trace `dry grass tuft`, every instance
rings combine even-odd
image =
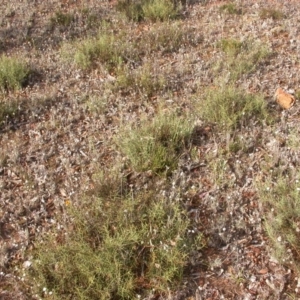
[[[272,18],[274,20],[281,20],[285,18],[285,17],[284,13],[279,10],[270,8],[263,8],[262,10],[261,8],[260,14],[259,12],[260,18],[265,19]]]

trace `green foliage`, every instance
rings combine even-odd
[[[227,161],[228,161],[223,154],[222,154],[217,157],[214,158],[210,158],[209,162],[209,166],[210,172],[212,175],[213,180],[215,185],[219,188],[229,187],[233,187],[234,185],[234,179],[233,179],[228,176],[228,172],[229,168]]]
[[[170,23],[161,23],[155,26],[155,24],[148,33],[144,35],[143,39],[143,43],[139,43],[144,51],[150,53],[156,51],[160,51],[163,53],[167,53],[174,52],[180,49],[184,44],[192,42],[192,36],[190,36],[188,41],[185,35],[187,33],[183,29],[183,23],[179,21],[177,21]]]
[[[154,193],[142,192],[136,195],[129,194],[124,191],[120,194],[120,187],[124,184],[122,179],[111,181],[103,174],[97,177],[103,180],[98,182],[97,197],[84,199],[79,207],[70,205],[68,210],[72,221],[67,235],[59,239],[64,234],[59,232],[57,238],[50,236],[42,242],[36,245],[33,267],[31,268],[29,276],[36,292],[41,295],[45,292],[45,288],[52,293],[51,299],[133,299],[139,294],[144,296],[152,292],[163,293],[169,289],[176,286],[180,280],[189,255],[188,249],[192,249],[192,240],[187,237],[188,220],[181,210],[179,203],[172,203],[167,199]]]
[[[289,132],[287,136],[286,137],[286,145],[293,150],[298,150],[300,148],[300,144],[299,133],[300,135],[299,129],[298,127],[294,127],[290,129],[289,128]]]
[[[148,99],[155,95],[166,88],[166,81],[164,76],[155,73],[151,65],[146,64],[135,70],[131,70],[124,67],[117,71],[117,79],[113,86],[114,89],[121,90],[126,93],[129,92],[133,92],[140,95],[145,98]]]
[[[185,117],[179,117],[175,115],[164,114],[160,114],[151,121],[144,121],[137,126],[126,127],[116,138],[116,142],[119,146],[121,151],[128,157],[133,167],[137,171],[144,171],[151,170],[157,173],[169,173],[177,167],[179,157],[182,153],[191,134],[191,122]]]
[[[259,43],[249,40],[241,42],[233,39],[223,39],[217,44],[226,54],[226,60],[218,63],[216,68],[217,72],[221,72],[225,70],[230,73],[229,79],[234,82],[240,78],[240,76],[253,72],[257,67],[260,64],[266,60],[271,54],[267,47]]]
[[[132,0],[118,0],[117,9],[125,14],[129,20],[137,21],[141,21],[147,19],[154,21],[164,21],[176,18],[179,12],[180,8],[179,2],[168,0],[138,0],[140,1]]]
[[[232,15],[238,15],[242,14],[242,10],[241,8],[237,8],[235,4],[233,3],[229,3],[225,4],[220,7],[220,11],[223,12],[225,12]]]
[[[9,90],[15,90],[21,88],[22,86],[25,82],[30,72],[30,70],[28,66],[23,62],[16,58],[10,57],[8,57],[4,55],[3,54],[0,58],[0,88],[2,91]]]
[[[18,109],[18,106],[16,101],[11,101],[8,103],[7,101],[1,100],[0,103],[0,127],[5,122],[7,118],[13,117],[16,113]]]
[[[233,138],[235,139],[230,140],[228,147],[229,148],[229,152],[232,153],[238,153],[240,151],[246,151],[246,149],[242,138],[238,137]]]
[[[103,114],[104,113],[107,106],[107,100],[106,96],[107,96],[104,92],[102,96],[90,94],[83,97],[83,101],[87,110],[91,113],[97,115]]]
[[[242,50],[243,42],[239,41],[235,39],[222,39],[222,40],[218,42],[218,45],[227,55],[236,57]]]
[[[118,54],[114,46],[115,41],[114,37],[106,34],[99,36],[96,40],[88,39],[83,41],[77,45],[77,50],[75,54],[75,61],[80,67],[84,69],[88,68],[97,60],[98,60],[107,65],[109,68],[117,65],[122,62],[122,58]]]
[[[286,18],[285,17],[284,13],[276,9],[268,8],[263,8],[262,10],[261,8],[260,14],[259,12],[260,18],[264,19],[271,18],[274,20],[280,20],[284,18]]]
[[[125,15],[128,19],[134,21],[138,21],[136,22],[143,20],[144,16],[142,7],[145,0],[136,1],[132,0],[118,0],[117,6],[117,10],[125,14]]]
[[[76,51],[74,57],[75,61],[78,65],[80,67],[84,69],[90,68],[98,62],[103,63],[110,72],[122,64],[127,60],[131,58],[136,54],[132,46],[123,39],[122,36],[118,36],[109,33],[101,32],[96,39],[87,39],[80,42],[75,45]]]
[[[237,57],[237,59],[229,62],[232,70],[231,73],[231,79],[234,81],[238,79],[241,75],[250,73],[254,71],[260,63],[262,63],[270,54],[269,50],[266,47],[262,46],[257,46],[257,48],[256,49],[255,46],[249,49],[244,53]]]
[[[148,1],[144,4],[143,9],[143,11],[145,19],[149,19],[153,21],[165,21],[171,19],[175,19],[178,14],[178,9],[175,4],[174,1],[168,0],[151,0],[153,1]]]
[[[159,51],[165,54],[178,51],[182,46],[196,44],[200,41],[195,38],[193,30],[183,28],[183,23],[179,21],[169,23],[158,23],[153,25],[149,31],[145,31],[141,36],[133,36],[127,32],[122,30],[117,30],[104,23],[101,26],[100,32],[96,38],[89,38],[73,43],[67,43],[63,45],[61,52],[62,56],[69,60],[73,59],[78,66],[83,69],[88,69],[101,64],[105,66],[109,72],[122,71],[123,68],[134,69],[141,65],[143,57],[155,52]]]
[[[300,90],[296,90],[295,95],[296,100],[299,100],[300,98]]]
[[[268,115],[266,105],[263,96],[258,95],[248,94],[244,91],[231,86],[225,86],[220,88],[217,90],[208,90],[204,95],[202,100],[197,102],[197,106],[196,108],[202,118],[209,122],[216,123],[221,128],[230,129],[234,129],[241,126],[246,125],[249,120],[257,120],[262,122],[267,119]]]
[[[300,224],[300,197],[299,184],[300,174],[299,172],[295,173],[294,171],[288,172],[281,167],[275,176],[271,172],[270,174],[264,183],[258,182],[257,185],[259,197],[263,203],[265,214],[265,227],[273,246],[274,253],[277,258],[283,262],[287,259],[291,259],[288,249],[291,249],[294,255],[295,265],[299,271],[300,263],[300,242],[299,238]]]

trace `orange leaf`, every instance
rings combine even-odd
[[[268,269],[266,268],[264,268],[260,270],[259,269],[258,274],[260,274],[262,275],[268,273]]]

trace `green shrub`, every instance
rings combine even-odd
[[[178,15],[180,8],[179,1],[163,0],[118,0],[117,7],[118,10],[124,13],[129,20],[137,21],[141,21],[147,19],[154,21],[163,21],[173,19]]]
[[[191,123],[189,119],[185,117],[179,117],[175,115],[164,114],[160,114],[151,121],[144,121],[137,126],[130,126],[126,128],[117,136],[116,141],[121,151],[125,154],[136,171],[144,171],[151,170],[156,173],[169,173],[177,167],[179,157],[182,153],[191,134]]]
[[[134,69],[141,65],[142,59],[153,52],[161,51],[164,54],[178,51],[182,47],[188,44],[192,45],[198,43],[192,31],[184,28],[182,22],[177,21],[170,24],[160,23],[153,26],[150,31],[145,33],[139,37],[132,36],[131,34],[123,30],[115,31],[107,28],[109,25],[104,24],[96,38],[89,38],[73,43],[67,43],[63,45],[61,52],[62,56],[69,60],[71,56],[80,68],[87,69],[99,64],[103,64],[109,71],[114,71],[122,69],[125,65],[129,65],[130,69]]]
[[[254,120],[263,121],[268,118],[267,108],[263,96],[258,95],[248,94],[244,91],[231,86],[224,87],[221,87],[217,90],[208,90],[204,95],[202,100],[197,102],[197,110],[203,119],[209,122],[216,123],[220,128],[233,129],[247,124],[250,119]]]
[[[289,129],[288,135],[286,135],[286,141],[285,139],[286,145],[286,146],[293,150],[298,150],[300,148],[299,129],[298,127],[294,127]]]
[[[90,93],[90,94],[83,97],[83,100],[85,108],[91,113],[98,116],[104,113],[107,106],[107,99],[108,95],[104,91],[103,93],[101,96]]]
[[[287,263],[291,260],[294,260],[294,267],[300,271],[300,242],[299,238],[300,224],[300,196],[299,185],[300,173],[292,171],[290,172],[281,166],[276,166],[277,170],[276,174],[270,173],[264,182],[258,181],[257,184],[258,194],[261,201],[262,201],[265,214],[264,223],[266,231],[270,239],[275,257],[283,263]]]
[[[74,45],[75,49],[74,59],[78,66],[84,69],[90,68],[98,63],[102,64],[110,71],[112,71],[129,60],[129,61],[133,61],[141,59],[137,56],[137,51],[134,45],[128,42],[128,37],[121,34],[120,35],[107,32],[104,31],[99,33],[98,37],[94,39],[89,38],[79,42]]]
[[[97,60],[107,65],[109,69],[115,67],[122,62],[121,56],[119,56],[115,47],[115,38],[111,35],[104,34],[99,36],[96,40],[90,39],[85,40],[77,44],[77,50],[75,54],[75,61],[81,68],[85,69],[90,67]]]
[[[223,40],[219,41],[217,45],[228,55],[230,56],[234,56],[234,57],[242,51],[243,44],[244,43],[235,39],[221,39]]]
[[[165,21],[170,19],[174,19],[178,14],[178,8],[175,4],[174,1],[168,0],[154,0],[150,1],[147,1],[142,7],[145,19],[149,19],[153,21]]]
[[[256,70],[257,67],[267,59],[270,55],[269,49],[266,47],[258,44],[254,44],[244,52],[239,55],[238,55],[237,59],[234,59],[230,61],[231,76],[230,76],[232,81],[234,81],[244,74],[248,74]]]
[[[223,39],[217,44],[226,54],[226,58],[224,61],[217,63],[216,71],[222,73],[223,69],[230,74],[229,79],[234,82],[240,78],[240,76],[253,72],[257,67],[260,64],[266,60],[271,54],[268,48],[260,43],[248,40],[241,42],[234,39]]]
[[[22,86],[25,82],[30,72],[30,71],[29,67],[25,63],[18,59],[17,58],[9,57],[2,55],[0,58],[0,88],[2,91],[9,90],[15,90],[21,88]]]
[[[7,101],[1,100],[0,101],[0,127],[4,124],[7,119],[12,117],[17,113],[18,109],[18,105],[17,101],[11,101],[8,103]]]
[[[194,244],[191,239],[187,237],[188,220],[181,209],[179,203],[170,202],[167,198],[151,193],[144,192],[134,195],[125,193],[121,195],[114,190],[114,186],[122,186],[122,182],[107,189],[106,177],[102,177],[105,187],[98,189],[98,197],[87,198],[77,207],[70,205],[68,210],[72,221],[66,234],[57,233],[57,237],[50,235],[37,244],[32,267],[29,274],[30,284],[38,295],[45,297],[45,293],[52,293],[51,299],[104,299],[136,299],[138,294],[144,296],[153,292],[157,295],[165,293],[168,289],[177,288],[188,260],[189,251],[201,246],[201,238],[198,245]]]
[[[184,34],[187,34],[183,27],[183,22],[177,21],[170,24],[168,23],[161,23],[154,26],[152,28],[148,33],[144,35],[143,39],[143,43],[141,43],[141,47],[143,47],[145,52],[148,53],[156,51],[161,51],[163,54],[178,51],[181,47],[187,43],[191,43],[193,38],[191,35],[188,40]]]
[[[135,70],[131,70],[125,67],[117,71],[117,79],[114,83],[113,89],[121,90],[126,93],[131,92],[138,94],[142,97],[148,99],[154,96],[158,93],[166,88],[166,81],[163,75],[156,74],[154,71],[152,65],[146,64]]]
[[[118,0],[117,6],[117,10],[118,10],[126,15],[125,16],[130,20],[135,21],[140,21],[144,19],[143,11],[142,7],[145,0],[136,1],[134,0]]]

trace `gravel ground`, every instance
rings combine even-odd
[[[182,198],[194,225],[194,231],[203,233],[207,239],[207,247],[199,253],[195,253],[183,287],[168,299],[300,299],[299,280],[289,262],[291,256],[288,252],[285,267],[272,256],[272,250],[263,227],[264,211],[256,190],[255,181],[264,179],[267,175],[261,166],[269,163],[268,158],[281,159],[288,168],[291,164],[295,168],[300,166],[299,149],[286,146],[290,132],[299,135],[299,106],[297,102],[285,118],[272,98],[278,86],[297,93],[299,84],[300,40],[299,36],[300,4],[296,1],[235,1],[236,5],[242,8],[242,15],[220,13],[219,7],[227,1],[195,1],[186,7],[184,24],[194,35],[197,41],[195,46],[188,46],[168,56],[159,55],[151,62],[158,71],[167,73],[174,91],[173,96],[166,101],[173,108],[190,109],[193,95],[205,87],[214,85],[214,74],[212,70],[214,63],[224,55],[216,46],[216,42],[223,38],[250,39],[264,43],[272,50],[273,55],[255,71],[240,78],[236,84],[251,93],[263,93],[271,111],[277,116],[277,121],[271,126],[259,126],[254,123],[246,125],[236,134],[242,138],[248,150],[240,151],[228,156],[225,162],[220,159],[219,153],[228,147],[228,137],[217,132],[213,124],[201,124],[195,129],[198,142],[197,149],[198,161],[192,161],[189,155],[183,156],[177,171],[173,175],[171,188],[162,188],[161,193],[167,193],[171,199]],[[0,2],[0,52],[25,58],[35,70],[27,87],[19,91],[1,95],[1,102],[18,101],[19,109],[17,115],[5,121],[0,131],[0,299],[30,299],[34,297],[28,293],[28,287],[16,273],[16,268],[26,268],[29,257],[25,250],[31,250],[33,241],[54,226],[62,226],[57,221],[57,216],[63,214],[66,201],[79,201],[82,195],[94,187],[92,176],[97,170],[109,168],[120,155],[111,144],[112,138],[119,128],[120,119],[130,121],[138,119],[141,114],[148,113],[150,117],[155,113],[157,102],[138,102],[118,93],[103,91],[104,84],[113,79],[112,75],[96,70],[89,72],[82,71],[60,57],[59,44],[75,38],[95,34],[96,30],[79,11],[86,7],[90,7],[100,21],[110,18],[115,5],[115,1],[12,1],[8,4]],[[75,14],[75,20],[70,28],[51,26],[51,15],[58,10]],[[281,19],[261,18],[260,13],[263,8],[280,10],[285,17]],[[96,111],[89,111],[86,102],[87,97],[106,100],[104,107],[98,105]],[[131,183],[136,190],[146,183],[142,176],[132,177]],[[131,24],[127,30],[139,33],[147,30],[147,25]],[[215,171],[221,179],[227,178],[227,184],[218,185]],[[211,161],[217,162],[221,169],[214,171]]]

